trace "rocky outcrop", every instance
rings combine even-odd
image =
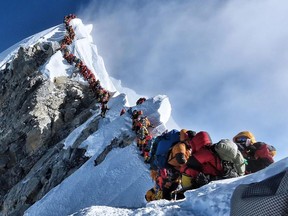
[[[107,146],[103,151],[94,161],[94,166],[96,166],[101,163],[101,162],[105,160],[106,157],[111,150],[115,148],[123,148],[131,144],[135,139],[135,134],[125,134],[125,133],[120,136],[116,138],[115,138],[111,141],[110,145]]]
[[[90,110],[97,110],[95,96],[89,89],[88,85],[83,85],[66,77],[59,77],[52,82],[41,73],[39,69],[55,51],[49,44],[43,45],[36,45],[27,49],[20,48],[15,59],[0,72],[0,176],[0,215],[20,215],[30,206],[45,195],[49,190],[57,185],[78,168],[87,160],[84,155],[84,150],[75,148],[63,149],[63,140],[70,132],[88,119],[92,114]],[[83,133],[77,140],[84,140],[88,134]],[[97,131],[97,119],[93,123],[93,129]]]

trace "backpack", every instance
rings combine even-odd
[[[148,118],[146,117],[148,116],[142,116],[139,121],[141,124],[143,126],[147,128],[151,126],[151,124]]]
[[[212,144],[213,151],[221,160],[222,165],[223,169],[224,172],[222,177],[225,178],[229,178],[241,176],[245,174],[245,160],[241,153],[238,149],[237,145],[235,143],[228,139],[222,139],[217,143],[213,145]]]
[[[167,160],[170,153],[171,149],[174,145],[180,141],[180,133],[178,130],[174,129],[170,131],[157,137],[155,141],[157,141],[157,143],[153,143],[153,145],[152,149],[154,149],[154,153],[150,152],[151,153],[150,158],[150,165],[152,169],[159,169],[166,168],[168,165]]]
[[[230,203],[230,216],[255,215],[288,215],[287,202],[288,204],[288,170],[279,166],[279,170],[273,170],[273,172],[280,172],[277,174],[267,178],[259,182],[254,182],[247,184],[241,184],[236,187],[232,195]],[[266,175],[270,172],[268,172],[264,174]],[[262,174],[262,178],[265,176]],[[282,169],[285,170],[281,172]]]
[[[273,156],[276,154],[276,148],[264,142],[257,142],[247,147],[246,148],[247,158],[248,164],[246,168],[246,173],[252,173],[256,172],[265,168],[274,162]]]
[[[204,131],[199,131],[201,132],[195,133],[197,134],[193,137],[189,143],[190,147],[191,145],[192,151],[192,152],[196,152],[200,149],[205,146],[210,147],[212,143],[211,137],[210,137],[209,133],[208,133]]]
[[[144,140],[149,133],[149,132],[146,127],[142,126],[141,126],[139,130],[137,132],[137,138],[141,140]]]
[[[270,157],[271,155],[272,159],[276,154],[276,149],[275,147],[264,142],[255,142],[257,143],[252,143],[254,144],[249,147],[252,149],[248,149],[251,150],[253,152],[253,156],[257,150],[263,149],[267,150],[267,154],[268,152]],[[263,156],[265,155],[266,157],[266,155],[263,151]],[[254,146],[255,149],[253,149]]]

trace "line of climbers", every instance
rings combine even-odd
[[[170,200],[183,199],[185,191],[198,188],[211,182],[217,180],[237,177],[256,172],[268,166],[274,162],[273,158],[276,153],[276,148],[264,142],[257,142],[253,134],[248,131],[243,131],[237,134],[232,140],[228,139],[221,139],[218,143],[213,143],[208,132],[204,131],[195,132],[195,131],[183,129],[179,131],[175,129],[163,132],[160,136],[153,137],[149,131],[151,124],[149,120],[141,110],[129,111],[132,117],[132,130],[134,130],[137,136],[137,145],[141,154],[144,158],[144,162],[150,164],[150,175],[155,184],[153,188],[149,189],[146,193],[145,198],[148,202],[155,200],[163,199]]]
[[[150,164],[150,174],[152,179],[155,183],[154,187],[147,191],[145,197],[148,202],[153,200],[164,199],[170,200],[184,198],[184,191],[197,188],[216,180],[236,177],[256,172],[268,166],[274,162],[273,158],[276,153],[276,148],[263,142],[257,142],[253,134],[247,130],[239,133],[231,140],[227,139],[223,139],[218,142],[213,144],[209,134],[204,131],[197,132],[190,130],[183,129],[179,131],[177,130],[165,131],[159,136],[153,137],[149,130],[152,126],[147,116],[144,116],[142,110],[133,110],[131,108],[127,110],[132,115],[132,130],[134,130],[137,136],[137,145],[145,162]],[[64,38],[60,43],[60,49],[65,60],[70,64],[75,64],[75,67],[88,83],[91,89],[95,94],[97,99],[101,104],[101,114],[103,118],[107,109],[107,103],[110,98],[110,93],[104,89],[89,68],[78,58],[68,51],[70,50],[66,47],[71,44],[75,37],[75,33],[69,22],[77,16],[71,14],[64,17],[64,22],[67,32]],[[139,105],[146,101],[146,98],[139,98],[135,105]],[[122,109],[120,115],[124,114],[126,110]]]
[[[105,114],[108,109],[107,104],[111,96],[109,92],[101,86],[100,81],[96,79],[96,78],[92,71],[86,66],[82,60],[78,58],[69,51],[68,46],[68,45],[72,44],[73,41],[75,37],[75,33],[71,25],[70,26],[70,21],[75,18],[76,18],[76,15],[72,14],[68,15],[64,17],[64,22],[67,33],[64,37],[64,38],[60,43],[60,49],[63,55],[63,57],[70,65],[74,64],[76,71],[72,74],[76,75],[76,72],[78,72],[83,76],[84,80],[88,82],[89,84],[90,89],[94,92],[98,102],[101,103],[101,116],[105,118]]]
[[[256,172],[268,166],[274,162],[273,158],[276,153],[276,148],[263,142],[256,142],[254,135],[248,131],[241,132],[234,137],[233,141],[228,139],[221,139],[218,143],[213,143],[208,133],[204,131],[197,132],[189,130],[183,129],[179,131],[175,130],[167,131],[155,138],[151,145],[147,162],[150,163],[150,173],[151,177],[155,183],[154,187],[147,191],[145,197],[148,202],[153,200],[164,199],[170,200],[175,199],[183,199],[185,191],[198,188],[211,182],[217,180],[237,177]]]

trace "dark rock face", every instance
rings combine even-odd
[[[77,144],[73,145],[73,148],[63,149],[63,139],[74,129],[86,121],[92,114],[90,109],[96,109],[96,100],[93,94],[86,85],[82,85],[66,77],[59,77],[52,82],[48,79],[39,71],[39,67],[43,65],[54,52],[51,46],[47,45],[40,47],[40,45],[36,45],[28,49],[20,48],[16,57],[4,70],[0,71],[0,184],[0,215],[22,215],[25,210],[38,200],[42,198],[47,192],[58,184],[83,164],[88,158],[84,157],[85,150],[76,148]],[[89,135],[88,133],[82,133],[78,139],[78,145]],[[94,121],[92,127],[94,131],[97,130],[98,121]]]

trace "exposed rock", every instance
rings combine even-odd
[[[73,149],[63,150],[63,145],[60,143],[46,151],[46,154],[42,156],[26,176],[12,188],[6,196],[3,203],[3,207],[2,212],[6,214],[14,214],[16,213],[22,215],[25,210],[31,205],[41,198],[51,189],[56,186],[83,164],[88,158],[84,158],[84,149]]]
[[[96,166],[102,162],[111,150],[118,147],[123,148],[129,145],[135,140],[135,136],[131,136],[131,134],[122,134],[122,136],[120,137],[114,138],[111,143],[111,144],[106,147],[103,151],[94,161],[94,165]]]
[[[88,158],[84,157],[85,150],[76,148],[78,144],[90,134],[84,132],[79,138],[78,142],[73,146],[75,148],[63,149],[63,140],[70,132],[88,119],[93,114],[89,111],[96,108],[96,100],[92,92],[89,90],[88,85],[84,85],[65,77],[58,78],[54,83],[49,80],[39,71],[39,67],[48,60],[53,53],[54,48],[47,44],[39,44],[27,49],[20,48],[15,59],[4,70],[0,71],[0,141],[0,207],[0,215],[22,215],[25,210],[38,200],[42,198],[45,194],[71,174],[85,162]],[[96,119],[93,123],[93,128],[97,129],[98,123]]]

